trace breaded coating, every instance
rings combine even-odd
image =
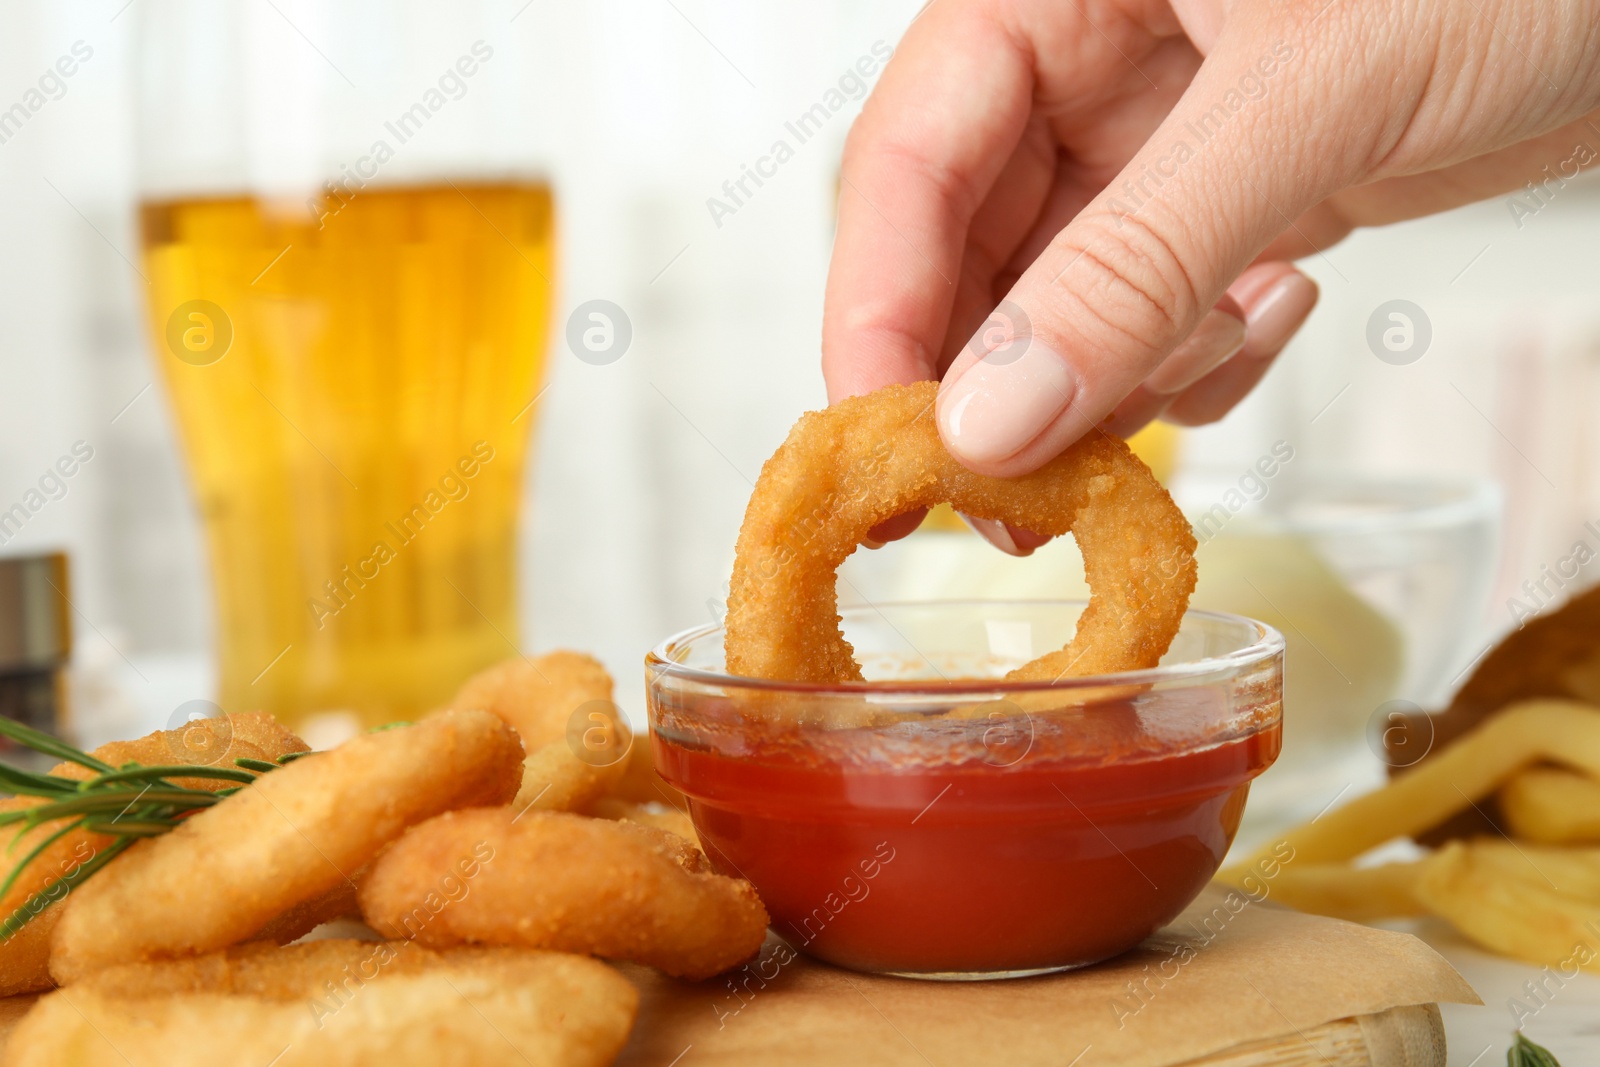
[[[933,414],[938,382],[889,387],[803,415],[760,474],[740,531],[726,617],[725,660],[729,673],[754,678],[822,684],[861,681],[861,670],[839,628],[835,571],[879,522],[946,501],[962,512],[1050,535],[1074,534],[1084,559],[1091,598],[1068,647],[1025,664],[1006,676],[1016,680],[1049,680],[1154,667],[1175,636],[1195,584],[1194,537],[1188,522],[1146,466],[1118,439],[1094,430],[1038,471],[1007,480],[975,474],[951,457],[939,437]]]
[[[512,805],[515,810],[573,811],[582,809],[608,793],[620,777],[625,760],[612,764],[594,764],[581,759],[564,739],[529,752],[524,764],[523,785]]]
[[[51,976],[65,985],[111,964],[196,955],[251,939],[286,911],[328,893],[347,882],[405,828],[452,808],[509,802],[520,783],[522,751],[514,731],[487,712],[450,712],[410,725],[361,735],[330,751],[304,757],[266,775],[218,805],[190,817],[171,833],[139,842],[71,894],[56,929],[50,961]]]
[[[40,911],[10,938],[0,942],[0,997],[52,988],[48,965],[51,938],[62,911],[61,901],[29,900],[52,880],[64,876],[114,842],[116,837],[77,829],[56,841],[32,861],[9,891],[0,898],[0,920],[27,905]],[[151,765],[194,763],[232,768],[237,757],[273,761],[283,755],[308,750],[304,742],[267,713],[251,713],[196,720],[176,730],[158,731],[136,740],[110,742],[90,754],[117,768],[129,762]],[[0,833],[11,855],[19,860],[41,841],[59,829],[62,821],[51,821],[13,839]],[[174,784],[213,792],[238,784],[216,779],[180,778]],[[76,763],[62,763],[51,769],[50,774],[82,780],[93,776],[94,772]],[[38,797],[13,797],[0,802],[0,811],[19,810],[47,802]]]
[[[116,966],[41,999],[10,1036],[4,1067],[40,1067],[159,1064],[169,1067],[359,1067],[462,1067],[497,1064],[597,1067],[611,1062],[625,1043],[637,1009],[638,994],[629,982],[605,964],[578,956],[504,948],[469,948],[437,953],[414,944],[333,940],[283,947],[255,944],[184,960]]]
[[[640,736],[629,751],[626,769],[621,777],[612,787],[608,795],[619,799],[640,803],[659,803],[682,809],[687,801],[681,791],[666,782],[656,770],[653,750],[647,736]]]
[[[0,1064],[6,1063],[5,1056],[12,1035],[28,1012],[37,1002],[39,998],[37,994],[27,994],[0,998]]]
[[[681,837],[652,827],[561,813],[530,811],[518,816],[508,808],[454,811],[414,827],[380,856],[359,888],[365,921],[386,937],[413,938],[433,947],[475,942],[572,951],[647,964],[674,976],[696,979],[712,976],[753,956],[762,944],[769,918],[753,887],[746,881],[716,874],[700,850]]]
[[[356,887],[365,873],[364,868],[347,880],[342,880],[327,892],[293,905],[268,923],[253,936],[252,940],[282,945],[297,940],[323,924],[348,919],[358,920],[360,916]]]
[[[522,787],[512,806],[518,810],[577,811],[612,788],[627,772],[627,758],[604,751],[586,752],[582,747],[584,731],[590,728],[587,715],[619,715],[612,703],[613,679],[599,662],[581,653],[559,649],[538,657],[516,657],[487,668],[464,683],[450,706],[491,711],[518,731],[527,754]],[[592,704],[580,717],[579,729],[569,732],[573,716]]]
[[[537,657],[515,657],[491,666],[465,681],[450,704],[457,709],[473,708],[492,712],[515,728],[530,751],[565,737],[568,721],[573,711],[587,701],[612,699],[613,680],[602,664],[586,654],[566,650],[556,650]]]
[[[664,803],[638,802],[624,800],[617,797],[601,797],[590,806],[587,814],[600,818],[631,822],[668,831],[692,843],[699,844],[698,835],[692,819],[687,812]]]

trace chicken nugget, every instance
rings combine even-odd
[[[169,834],[139,842],[70,894],[56,929],[50,959],[51,976],[65,985],[111,964],[199,954],[251,939],[278,916],[347,882],[404,828],[452,808],[509,802],[520,783],[522,751],[515,733],[486,711],[444,713],[418,723],[359,736],[330,751],[308,756],[270,773],[220,803],[189,818]]]
[[[680,790],[665,782],[656,769],[652,747],[647,738],[642,738],[629,749],[625,770],[619,780],[612,786],[607,795],[621,800],[639,803],[660,803],[681,809],[686,807],[686,799]]]
[[[169,1067],[237,1065],[385,1067],[528,1064],[591,1067],[611,1063],[626,1041],[637,1009],[638,994],[629,982],[606,965],[579,956],[505,948],[467,948],[438,953],[410,943],[331,940],[283,948],[253,944],[189,959],[115,966],[40,999],[12,1034],[3,1062],[8,1067],[160,1063]]]
[[[579,810],[614,786],[627,772],[630,738],[625,719],[612,701],[613,679],[599,662],[581,653],[559,650],[536,657],[515,657],[488,668],[466,681],[452,701],[452,708],[488,710],[516,729],[527,753],[522,787],[512,807],[559,811]]]
[[[116,841],[115,837],[79,829],[64,835],[37,856],[0,900],[0,916],[9,917],[25,907],[38,912],[0,945],[0,997],[52,988],[48,964],[51,938],[62,911],[64,887],[51,893],[48,887]],[[110,742],[90,754],[115,768],[131,762],[152,766],[184,762],[232,768],[237,757],[271,762],[284,755],[308,750],[304,742],[266,712],[198,719],[175,730],[157,731],[139,739]],[[20,858],[60,828],[64,820],[52,820],[7,842],[11,855]],[[173,780],[180,786],[214,791],[234,786],[235,782],[206,778],[182,778]],[[49,774],[81,780],[93,777],[95,771],[70,761],[53,767]],[[41,797],[15,797],[0,802],[0,811],[20,810],[47,802]]]
[[[518,811],[528,809],[563,812],[583,810],[605,795],[619,778],[625,760],[612,764],[595,764],[582,757],[564,740],[529,751],[524,763],[522,787],[511,806]]]
[[[494,665],[467,679],[451,702],[452,708],[487,710],[516,729],[530,750],[564,738],[571,713],[584,702],[611,699],[614,682],[604,666],[588,655],[567,650],[556,650],[537,657],[514,657]]]
[[[698,834],[691,817],[687,812],[667,804],[651,802],[635,802],[610,796],[600,798],[591,805],[587,813],[598,818],[625,821],[658,828],[667,831],[698,845]]]
[[[556,949],[648,964],[674,976],[698,979],[717,974],[753,956],[763,943],[769,916],[752,886],[746,881],[717,874],[700,850],[679,836],[652,827],[561,813],[529,811],[519,816],[508,808],[455,811],[415,826],[380,856],[361,885],[359,897],[366,922],[386,937],[415,939],[434,947],[470,942]],[[445,900],[438,895],[442,878],[461,874],[460,890]],[[469,878],[460,858],[470,854],[482,862]]]

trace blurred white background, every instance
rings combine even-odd
[[[839,151],[859,100],[853,100],[733,214],[715,220],[706,204],[879,43],[893,45],[916,8],[912,2],[755,5],[724,0],[507,0],[481,34],[525,69],[526,135],[551,164],[561,228],[559,306],[527,485],[521,598],[527,646],[592,649],[614,670],[629,714],[642,717],[641,655],[664,635],[715,617],[751,481],[799,412],[824,403],[817,347]],[[211,624],[202,537],[146,336],[138,258],[133,55],[143,0],[51,4],[7,3],[0,29],[0,510],[19,498],[77,440],[93,447],[93,459],[2,548],[7,554],[63,546],[73,554],[80,696],[102,710],[95,734],[132,719],[163,721],[177,703],[208,695]],[[1242,471],[1280,439],[1293,443],[1297,478],[1325,470],[1489,476],[1504,490],[1505,527],[1486,613],[1464,623],[1460,665],[1514,620],[1506,600],[1570,550],[1600,513],[1596,400],[1600,400],[1599,185],[1582,179],[1547,194],[1548,203],[1519,220],[1504,199],[1349,240],[1304,264],[1322,285],[1322,304],[1256,396],[1221,425],[1183,435],[1180,466]],[[319,36],[314,3],[238,0],[258,7],[251,31],[299,38],[307,66],[361,67],[362,40]],[[618,303],[632,320],[634,342],[621,360],[599,367],[577,360],[563,341],[568,310],[597,297]],[[1420,360],[1399,367],[1378,360],[1365,339],[1369,315],[1393,298],[1414,301],[1431,321],[1432,341]],[[43,105],[4,127],[4,112],[79,42],[92,53]],[[420,41],[446,67],[471,41]],[[900,545],[861,564],[893,569]]]

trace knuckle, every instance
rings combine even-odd
[[[902,177],[909,174],[912,188],[918,185],[932,189],[940,202],[946,205],[952,215],[962,220],[970,220],[976,213],[982,202],[982,195],[968,175],[956,168],[935,158],[918,147],[890,139],[875,145],[874,149],[880,161]]]
[[[1163,356],[1180,338],[1182,329],[1194,318],[1199,299],[1170,240],[1142,220],[1129,219],[1122,228],[1100,228],[1076,243],[1060,248],[1060,257],[1068,264],[1053,280],[1054,298],[1072,306],[1122,349],[1132,347],[1151,362]]]

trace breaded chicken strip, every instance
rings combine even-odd
[[[8,917],[25,907],[38,912],[13,935],[0,943],[0,997],[52,988],[48,964],[51,937],[62,912],[63,888],[31,900],[52,882],[68,874],[118,839],[110,835],[76,830],[61,837],[35,858],[0,901],[0,917]],[[178,729],[156,732],[135,740],[110,742],[89,754],[117,768],[131,761],[150,766],[191,763],[232,768],[237,757],[271,761],[283,755],[308,750],[304,742],[266,712],[194,720]],[[63,825],[59,819],[22,833],[15,841],[4,837],[11,856],[19,860]],[[238,784],[230,781],[204,778],[179,778],[175,785],[215,791]],[[61,763],[48,773],[80,780],[94,776],[94,771],[75,763]],[[0,802],[0,811],[20,810],[47,802],[38,797],[15,797]]]
[[[491,711],[516,729],[522,739],[527,755],[522,787],[512,806],[518,810],[578,811],[616,785],[627,772],[628,735],[619,709],[612,703],[613,679],[599,662],[581,653],[559,650],[537,657],[516,657],[492,666],[467,680],[451,703],[453,708]]]
[[[223,1064],[298,1067],[463,1067],[490,1064],[593,1067],[611,1063],[626,1041],[637,1009],[638,993],[626,979],[602,963],[576,956],[514,949],[461,949],[438,953],[408,943],[327,940],[283,948],[254,944],[192,959],[118,966],[41,999],[11,1035],[3,1062],[8,1067],[127,1067],[128,1063],[184,1067],[216,1067]]]
[[[653,827],[568,814],[499,808],[455,811],[414,827],[379,857],[360,886],[360,903],[367,922],[386,937],[413,938],[432,947],[474,942],[571,951],[648,964],[674,976],[697,979],[715,975],[758,952],[770,920],[751,884],[715,873],[706,858],[690,841]]]
[[[70,894],[55,933],[50,960],[51,975],[65,985],[111,964],[202,954],[250,939],[289,909],[339,889],[405,828],[452,808],[509,802],[520,784],[522,751],[515,732],[487,712],[449,712],[414,724],[359,736],[332,750],[304,757],[266,775],[226,800],[189,818],[169,834],[139,842]]]

